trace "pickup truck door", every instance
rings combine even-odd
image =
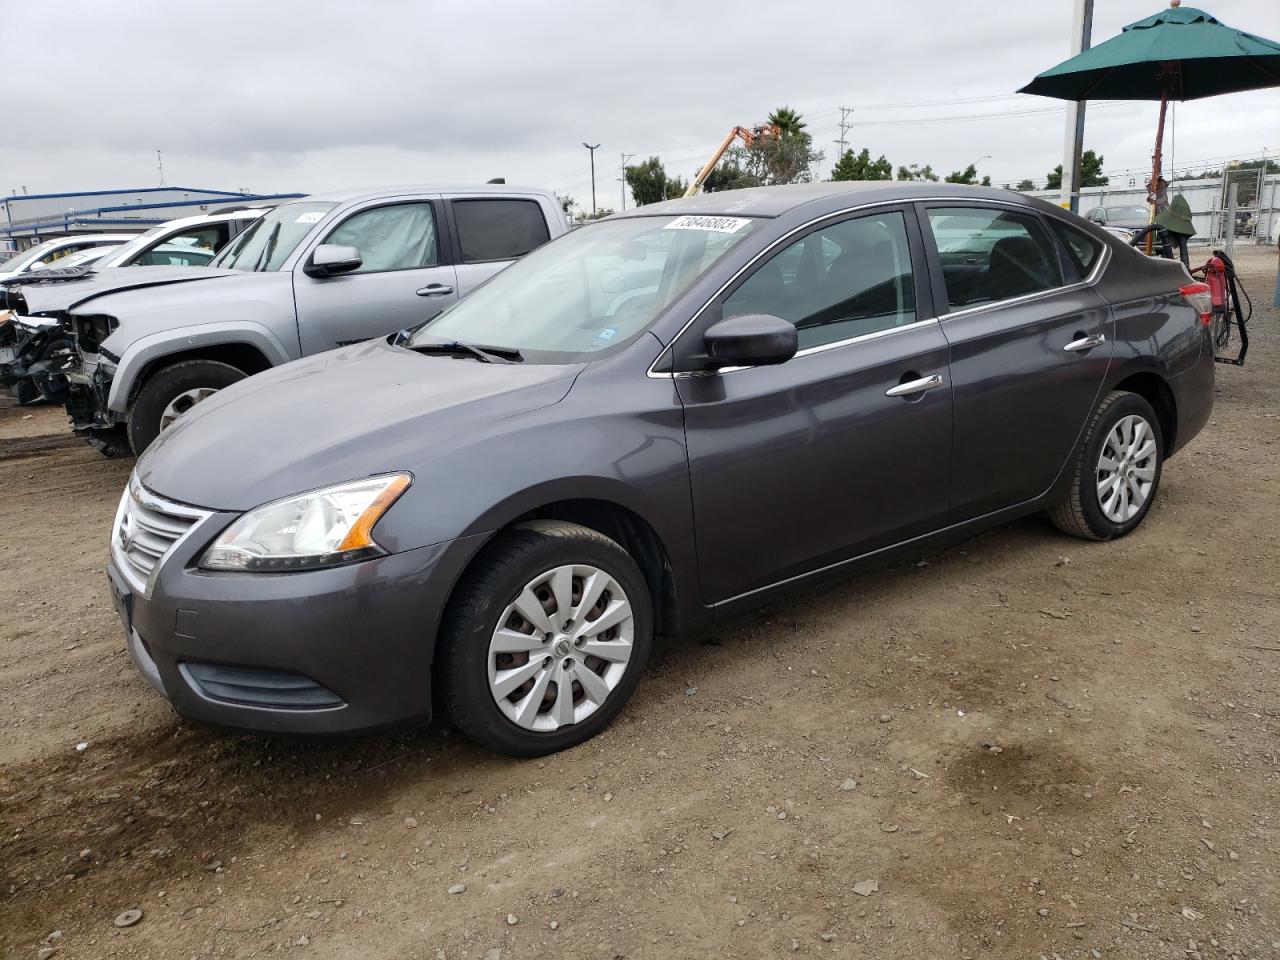
[[[453,252],[459,296],[464,296],[512,262],[550,239],[548,224],[550,212],[544,208],[545,198],[456,193],[444,195],[454,244]]]
[[[457,280],[444,220],[443,202],[439,198],[419,197],[382,201],[352,210],[339,217],[298,261],[292,273],[301,352],[308,355],[358,341],[385,336],[429,318],[457,299]],[[322,243],[351,246],[358,250],[364,263],[356,270],[329,277],[313,277],[306,272],[315,246]]]

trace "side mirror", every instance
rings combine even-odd
[[[331,244],[321,244],[316,248],[304,270],[307,275],[320,278],[346,273],[359,268],[363,262],[360,253],[355,247]]]
[[[798,349],[798,334],[795,326],[786,320],[768,314],[744,314],[723,319],[710,326],[704,333],[704,346],[712,367],[773,365],[783,363],[795,356]]]

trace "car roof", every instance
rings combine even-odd
[[[799,207],[811,205],[816,214],[847,208],[852,205],[924,199],[991,200],[1011,201],[1031,207],[1043,207],[1043,202],[1012,190],[932,182],[905,181],[841,181],[782,185],[713,192],[656,203],[613,215],[617,218],[656,215],[729,215],[773,218],[781,216]]]
[[[411,194],[434,194],[461,193],[510,195],[515,194],[531,194],[550,198],[554,195],[548,189],[507,184],[440,183],[356,188],[314,194],[296,202],[305,202],[313,200],[340,203],[401,196]]]

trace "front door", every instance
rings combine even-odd
[[[951,438],[951,405],[947,343],[936,321],[918,307],[915,265],[923,262],[922,245],[910,211],[892,210],[831,222],[811,229],[751,271],[709,314],[766,313],[784,318],[797,325],[800,350],[794,358],[782,365],[728,370],[709,375],[679,375],[675,379],[684,410],[701,588],[705,602],[720,602],[931,530],[945,523]],[[694,327],[684,337],[700,342],[701,330]]]
[[[353,212],[335,226],[319,242],[354,247],[361,254],[362,266],[348,273],[318,279],[304,272],[311,253],[302,259],[294,271],[295,298],[302,354],[308,355],[345,344],[387,335],[422,322],[456,300],[456,276],[449,257],[442,255],[437,205],[426,199],[367,207]]]
[[[1033,212],[1011,208],[948,204],[926,207],[923,218],[936,254],[934,274],[935,300],[949,305],[941,326],[951,346],[951,370],[955,409],[954,453],[951,468],[953,521],[962,521],[1030,500],[1046,492],[1067,462],[1097,403],[1114,345],[1109,306],[1076,274],[1093,266],[1063,257],[1045,221]]]

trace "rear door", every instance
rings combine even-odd
[[[508,265],[549,240],[550,236],[546,212],[538,198],[528,197],[445,194],[455,245],[454,251],[459,296],[463,296]]]
[[[293,276],[301,348],[304,355],[392,333],[423,321],[456,300],[456,278],[443,227],[443,202],[427,196],[378,202],[347,213],[319,237],[298,261]],[[322,243],[355,247],[364,263],[355,271],[330,277],[312,277],[305,272],[315,246]]]
[[[704,327],[718,317],[761,312],[781,317],[798,326],[800,351],[781,365],[732,369],[711,374],[674,376],[684,410],[701,588],[705,602],[722,601],[934,529],[946,523],[951,430],[948,346],[925,298],[918,297],[917,280],[923,280],[923,250],[911,208],[882,210],[817,224],[755,266],[681,336],[677,349],[698,350]]]
[[[942,312],[942,330],[950,344],[955,426],[951,470],[952,521],[962,521],[1023,502],[1044,493],[1064,466],[1097,402],[1112,353],[1114,336],[1109,307],[1084,279],[1104,254],[1100,244],[1086,264],[1067,257],[1041,215],[1019,207],[949,202],[920,205],[929,254],[934,298]]]

